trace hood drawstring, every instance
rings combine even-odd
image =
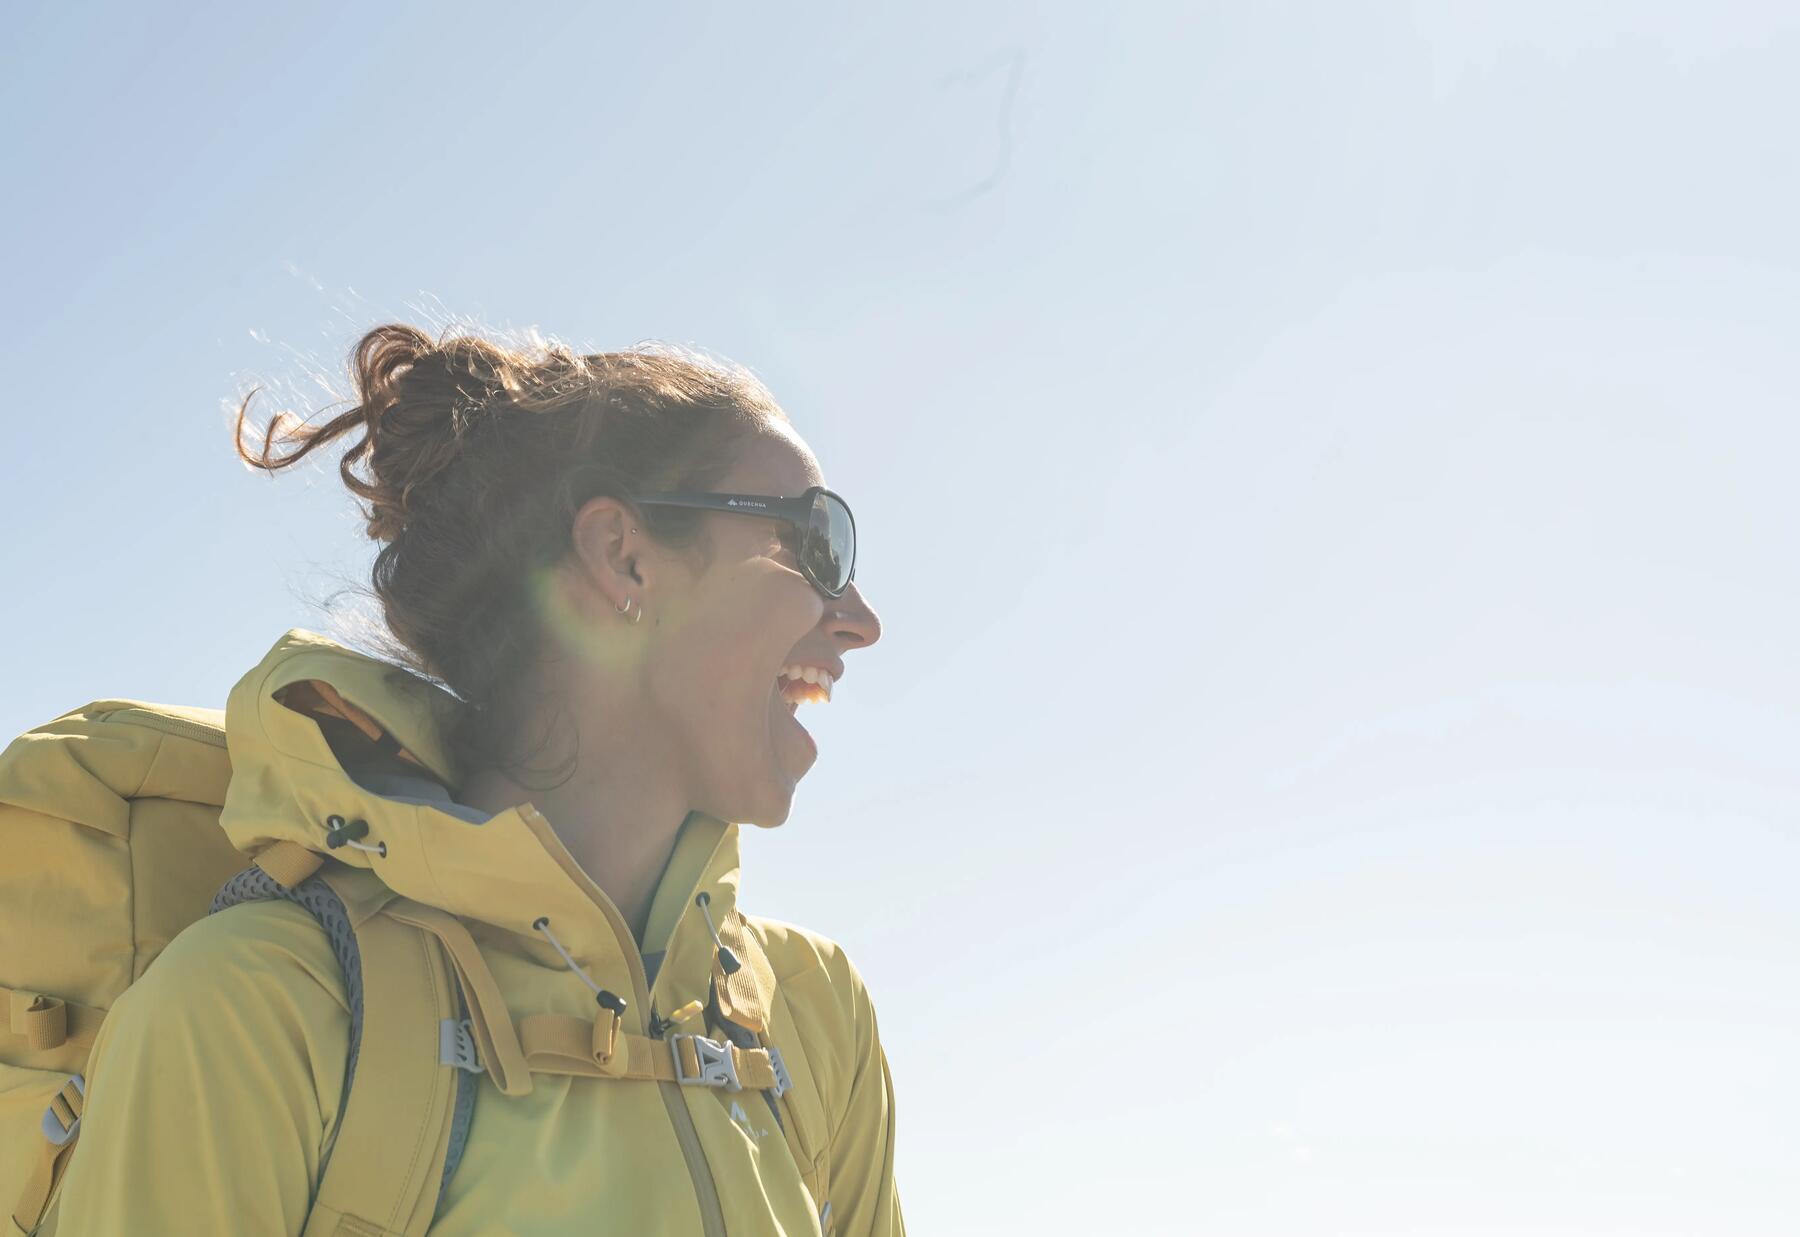
[[[329,849],[336,849],[344,846],[378,855],[384,859],[388,854],[385,840],[372,847],[353,840],[366,836],[370,830],[366,821],[359,819],[346,822],[344,817],[334,814],[326,818],[326,844]]]
[[[702,890],[694,900],[703,913],[709,934],[718,951],[718,959],[725,975],[735,974],[741,967],[741,963],[732,950],[722,942],[711,919],[709,910],[710,896],[708,892]]]
[[[567,965],[595,994],[597,1005],[622,1017],[628,1003],[621,997],[597,984],[575,961],[550,930],[548,916],[540,916],[532,925],[534,929],[542,932]]]
[[[565,963],[594,993],[599,1006],[622,1016],[627,1006],[624,999],[597,984],[576,962],[551,931],[548,916],[539,916],[531,926],[543,934]],[[734,952],[722,942],[711,919],[709,909],[710,895],[702,890],[694,900],[702,911],[710,937],[717,948],[720,965],[726,975],[735,974],[743,965]],[[652,1010],[648,1031],[651,1036],[659,1038],[664,1030],[686,1021],[704,1012],[707,1002],[690,1000],[666,1018],[660,1017]]]

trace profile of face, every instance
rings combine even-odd
[[[641,522],[613,498],[596,498],[577,514],[574,530],[585,589],[594,603],[584,608],[584,622],[603,628],[596,638],[629,655],[611,657],[605,690],[633,702],[635,727],[670,764],[668,772],[687,788],[688,807],[728,821],[774,827],[788,819],[795,787],[817,758],[817,747],[796,716],[795,697],[822,703],[824,686],[785,684],[781,670],[797,664],[823,668],[838,681],[848,651],[873,645],[881,636],[881,622],[854,582],[837,599],[823,595],[799,569],[799,531],[782,521],[721,511],[701,513],[701,538],[712,550],[709,564],[694,553],[665,549],[637,527]],[[769,433],[746,439],[717,491],[795,497],[811,486],[827,484],[809,447],[788,425],[778,424]],[[645,615],[639,623],[617,611],[629,598]]]

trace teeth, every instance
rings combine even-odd
[[[777,676],[778,680],[793,680],[816,685],[820,690],[816,697],[809,693],[801,698],[817,698],[829,703],[831,692],[835,681],[829,671],[809,666],[790,665],[783,668]]]

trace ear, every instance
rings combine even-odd
[[[646,552],[651,542],[639,529],[638,517],[619,499],[609,496],[598,496],[586,502],[576,514],[571,529],[571,565],[582,586],[583,598],[609,603],[615,611],[624,609],[628,598],[643,606],[655,569]]]

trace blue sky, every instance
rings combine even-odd
[[[1800,1207],[1800,904],[1793,896],[1796,808],[1795,369],[1800,18],[1790,6],[1634,4],[954,5],[926,1],[879,11],[734,6],[38,6],[12,15],[3,58],[5,447],[7,734],[101,696],[214,705],[287,627],[332,631],[331,593],[365,577],[371,550],[331,462],[274,482],[235,463],[227,408],[260,382],[260,413],[326,405],[359,332],[386,319],[540,330],[594,350],[669,339],[738,359],[763,376],[859,515],[861,583],[887,628],[810,725],[822,749],[786,828],[746,839],[745,904],[839,938],[870,981],[898,1085],[902,1197],[918,1233],[1787,1234]]]

